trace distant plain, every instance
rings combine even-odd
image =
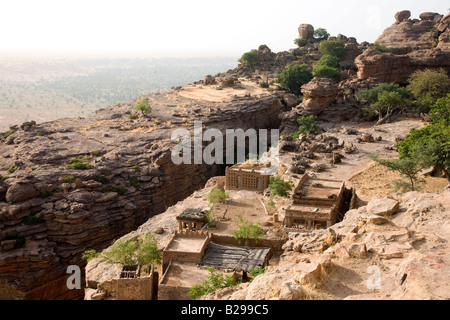
[[[11,125],[19,125],[26,121],[34,120],[38,123],[69,117],[85,117],[93,114],[96,110],[146,94],[167,90],[172,87],[183,86],[196,81],[204,79],[205,75],[223,72],[236,67],[238,63],[236,57],[216,57],[214,58],[118,58],[62,59],[58,60],[42,59],[38,61],[0,58],[0,132],[6,132]]]

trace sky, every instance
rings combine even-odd
[[[142,56],[238,56],[265,43],[275,52],[283,51],[295,47],[293,41],[298,35],[298,26],[303,23],[311,24],[316,28],[326,28],[331,35],[341,34],[356,37],[359,42],[365,41],[374,42],[384,29],[393,24],[395,13],[402,10],[411,10],[413,19],[423,12],[437,12],[446,15],[450,6],[449,0],[380,0],[376,1],[366,0],[227,0],[223,1],[211,0],[69,0],[1,0],[0,5],[0,55],[5,56],[25,55],[34,56],[50,54],[60,55],[69,54],[77,55]]]

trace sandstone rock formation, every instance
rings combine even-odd
[[[364,51],[363,54],[356,58],[355,63],[358,69],[358,78],[363,80],[371,78],[379,82],[394,82],[402,84],[406,84],[409,75],[418,69],[431,68],[444,68],[450,71],[450,45],[448,36],[450,32],[450,16],[443,17],[436,13],[422,13],[420,21],[410,20],[407,19],[408,13],[401,12],[396,15],[397,22],[393,25],[385,30],[383,34],[377,39],[377,43],[384,45],[392,51],[391,53],[381,52],[373,49]]]

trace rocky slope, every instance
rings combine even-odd
[[[389,197],[376,197],[365,206],[348,212],[344,220],[326,230],[318,230],[307,233],[290,233],[290,239],[284,246],[285,250],[278,266],[268,268],[264,274],[256,277],[252,283],[247,283],[221,290],[204,297],[204,299],[257,300],[277,299],[282,300],[315,299],[396,299],[449,299],[450,287],[448,280],[449,276],[450,252],[449,244],[450,234],[450,189],[448,188],[438,194],[413,192],[402,195],[397,194]]]

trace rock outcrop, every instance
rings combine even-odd
[[[376,42],[387,47],[392,52],[383,52],[373,49],[366,50],[361,55],[356,58],[355,63],[358,70],[358,78],[363,80],[371,78],[378,82],[394,82],[402,84],[406,84],[410,74],[419,69],[430,68],[443,68],[450,71],[450,42],[449,38],[450,32],[450,15],[444,17],[436,13],[425,13],[421,14],[421,20],[408,20],[410,13],[405,11],[396,14],[396,23],[385,30],[383,34],[378,38]]]
[[[303,102],[290,111],[280,115],[280,119],[282,120],[282,131],[287,128],[291,127],[295,129],[298,126],[296,121],[300,116],[318,115],[330,105],[334,102],[339,92],[339,89],[337,85],[333,80],[325,78],[314,77],[310,82],[302,86],[301,90],[303,95]]]
[[[308,24],[301,24],[298,29],[299,37],[299,39],[310,40],[312,40],[314,36],[314,28],[312,25]]]

